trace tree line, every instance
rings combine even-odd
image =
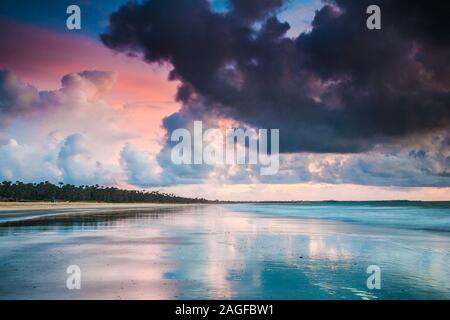
[[[47,181],[39,183],[25,183],[18,181],[14,183],[9,181],[3,181],[0,185],[0,201],[49,201],[53,202],[60,201],[89,201],[102,202],[125,203],[206,203],[210,201],[202,198],[190,198],[180,197],[173,194],[165,193],[157,191],[133,190],[126,190],[113,187],[107,187],[96,185],[86,185],[77,186],[60,182],[57,186]]]

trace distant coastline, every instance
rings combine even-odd
[[[413,206],[439,207],[450,208],[450,201],[408,200],[321,200],[312,201],[308,200],[301,200],[281,201],[273,200],[251,201],[213,200],[205,198],[195,198],[183,197],[168,193],[157,191],[135,190],[121,189],[114,187],[108,187],[97,185],[82,186],[77,186],[69,184],[60,183],[56,185],[49,182],[29,183],[4,181],[0,183],[0,209],[8,206],[8,203],[38,203],[66,205],[77,203],[93,205],[100,204],[187,204],[240,204],[244,203],[253,204],[280,204],[307,205],[312,204],[333,205],[343,205],[356,204],[360,205]]]
[[[310,201],[304,200],[306,201],[256,201],[234,202],[227,202],[230,203],[239,203],[260,204],[264,204],[268,205],[272,204],[297,205],[318,205],[318,204],[326,206],[337,206],[341,205],[344,206],[351,205],[384,206],[394,207],[415,206],[421,206],[437,208],[450,208],[450,201],[411,200],[326,200]]]

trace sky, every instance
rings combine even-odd
[[[383,199],[450,200],[450,46],[447,2],[402,1],[298,0],[158,0],[126,2],[122,0],[96,1],[53,1],[18,0],[0,2],[0,180],[32,182],[49,181],[81,185],[96,184],[134,189],[160,190],[186,196],[225,200],[379,200]],[[178,128],[191,128],[194,121],[200,121],[210,128],[280,129],[280,169],[276,175],[262,176],[257,165],[176,165],[170,160],[171,133]],[[368,30],[366,8],[375,3],[381,8],[382,30]],[[66,7],[75,3],[81,8],[81,30],[68,30]]]

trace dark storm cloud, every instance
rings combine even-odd
[[[242,18],[252,19],[252,21],[261,18],[265,16],[269,13],[273,13],[283,5],[284,0],[249,0],[245,1],[239,0],[230,0],[229,2],[232,9],[232,14],[235,14]]]
[[[311,32],[301,34],[295,39],[285,37],[290,25],[277,19],[277,11],[284,5],[282,0],[230,1],[230,10],[225,13],[214,12],[207,0],[155,0],[143,2],[130,2],[111,15],[109,31],[100,37],[109,48],[131,54],[142,53],[148,63],[170,62],[174,67],[170,77],[182,82],[177,98],[184,103],[179,118],[191,121],[194,115],[201,114],[206,118],[208,114],[228,116],[256,127],[267,128],[280,128],[281,152],[311,151],[316,152],[358,152],[370,150],[376,145],[415,135],[448,128],[450,123],[450,43],[448,35],[450,28],[449,1],[360,1],[340,0],[325,2],[323,8],[316,13]],[[372,4],[380,5],[382,12],[382,30],[371,31],[366,28],[366,8]],[[166,121],[166,128],[171,131],[171,121]]]

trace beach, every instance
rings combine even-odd
[[[70,209],[74,210],[87,209],[103,209],[105,210],[126,209],[155,208],[162,207],[186,206],[183,204],[145,203],[112,203],[90,202],[57,202],[53,203],[49,202],[0,202],[0,216],[5,212],[11,211],[22,212],[21,213],[38,210],[42,212],[52,210],[61,210]]]
[[[0,299],[450,299],[450,233],[446,230],[450,216],[447,206],[440,207],[413,205],[388,206],[384,204],[309,204],[299,205],[277,204],[186,205],[150,205],[146,208],[141,205],[100,205],[81,207],[42,209],[37,219],[32,208],[31,217],[14,217],[14,222],[0,225]],[[71,291],[66,287],[67,267],[77,265],[81,271],[81,289]],[[381,289],[369,289],[367,267],[377,265],[381,271]],[[11,219],[11,208],[0,213],[1,219]],[[14,211],[31,215],[28,208]],[[428,220],[424,228],[415,227]],[[410,222],[414,216],[417,224]]]
[[[41,224],[51,218],[54,223],[56,219],[61,220],[73,219],[78,216],[83,215],[87,215],[92,218],[104,214],[108,215],[112,213],[119,215],[142,212],[150,212],[154,210],[167,209],[190,206],[193,204],[137,203],[112,203],[90,202],[57,202],[53,203],[47,202],[0,202],[0,225],[8,225],[36,223]],[[200,204],[196,204],[198,207]]]

